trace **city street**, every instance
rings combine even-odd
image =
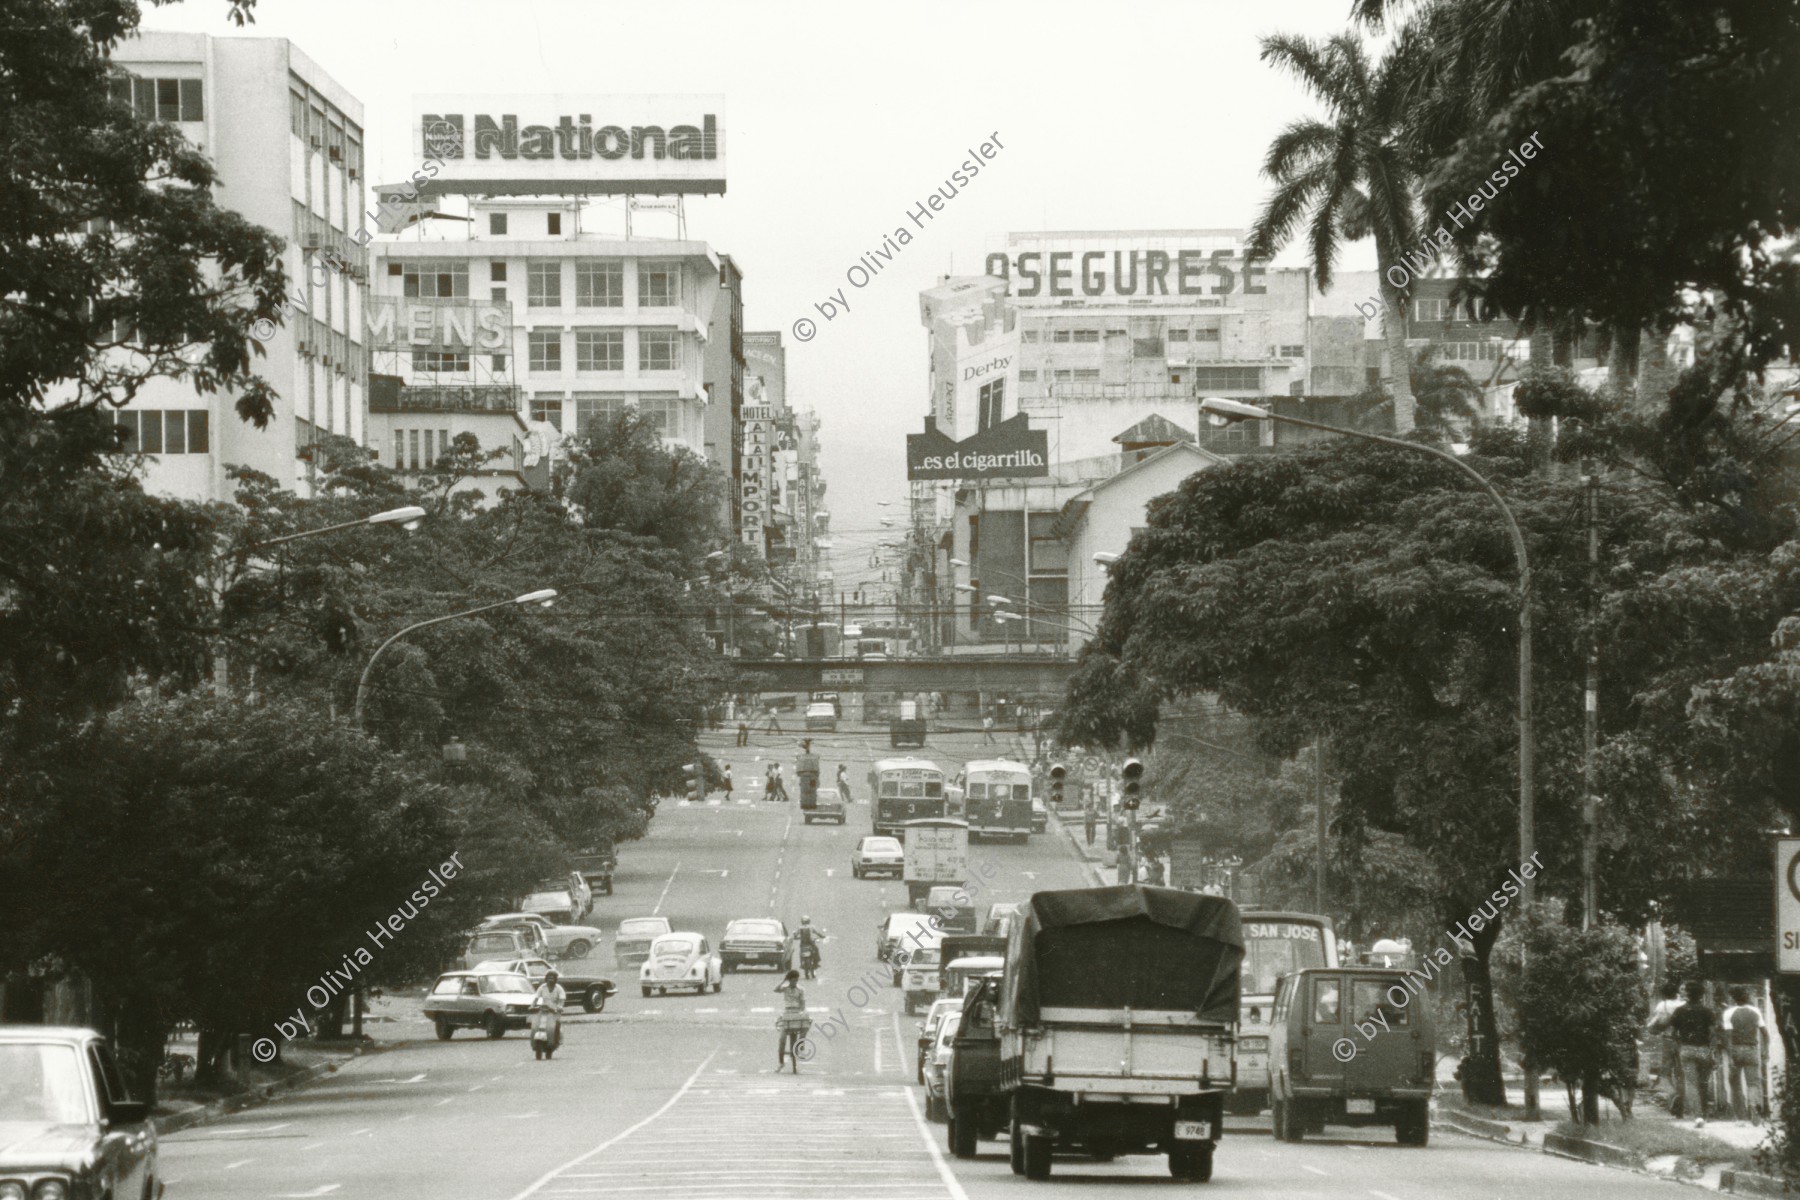
[[[1020,1188],[1101,1197],[1175,1185],[1161,1158],[1060,1159],[1049,1184],[1027,1184],[1009,1171],[1003,1142],[986,1143],[973,1163],[948,1157],[942,1124],[927,1123],[913,1074],[916,1024],[872,955],[872,929],[884,914],[905,904],[902,884],[849,878],[847,856],[869,820],[864,779],[870,759],[888,754],[885,736],[847,731],[814,739],[828,778],[846,761],[858,800],[845,827],[802,824],[797,805],[749,801],[744,787],[777,752],[791,781],[795,737],[758,733],[749,749],[732,747],[730,733],[705,736],[706,749],[734,767],[738,802],[664,803],[647,841],[623,847],[614,895],[600,899],[596,922],[609,929],[624,916],[656,914],[715,939],[735,917],[775,915],[793,924],[806,914],[832,934],[819,979],[806,987],[817,1053],[796,1075],[774,1072],[774,974],[763,970],[730,974],[718,995],[640,997],[630,971],[613,975],[621,990],[603,1014],[565,1017],[565,1045],[552,1062],[534,1062],[520,1033],[494,1043],[464,1031],[448,1044],[434,1041],[413,1000],[394,997],[381,1009],[398,1020],[374,1027],[394,1042],[297,1095],[213,1125],[174,1134],[163,1145],[170,1194],[183,1200],[245,1200],[252,1197],[433,1198],[447,1194],[515,1200],[530,1196],[881,1197],[890,1200],[1017,1195]],[[1426,1151],[1399,1149],[1384,1130],[1363,1138],[1341,1128],[1297,1146],[1275,1146],[1265,1117],[1230,1119],[1211,1190],[1222,1194],[1427,1200],[1443,1197],[1636,1197],[1655,1184],[1638,1177],[1512,1150],[1438,1130]],[[1021,900],[1037,889],[1083,886],[1089,881],[1055,824],[1023,846],[978,844],[970,859],[996,866],[994,902]],[[946,768],[990,752],[979,733],[934,739],[923,753]],[[832,1019],[846,1021],[848,1032],[826,1034]]]

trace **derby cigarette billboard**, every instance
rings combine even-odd
[[[1026,415],[1021,413],[959,442],[938,430],[934,419],[927,417],[925,433],[907,436],[908,474],[909,480],[956,480],[1039,477],[1049,474],[1046,431],[1030,429]]]

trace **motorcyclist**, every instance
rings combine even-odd
[[[792,936],[793,947],[798,953],[800,968],[807,979],[813,979],[821,961],[820,946],[827,936],[822,929],[814,927],[809,916],[803,916],[800,925]]]
[[[552,1049],[561,1048],[560,1016],[567,999],[566,993],[559,983],[559,973],[552,969],[546,972],[542,982],[534,993],[531,1004],[534,1011],[543,1010],[553,1014],[552,1033]]]

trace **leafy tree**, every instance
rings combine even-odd
[[[1397,285],[1384,270],[1417,242],[1415,161],[1399,141],[1405,115],[1400,103],[1400,49],[1372,64],[1360,40],[1343,34],[1321,44],[1290,35],[1263,38],[1262,59],[1292,71],[1330,111],[1330,123],[1313,118],[1293,121],[1270,146],[1262,170],[1276,188],[1253,226],[1247,255],[1272,258],[1306,222],[1312,268],[1321,291],[1329,289],[1340,240],[1374,236],[1380,265],[1387,380],[1393,392],[1395,432],[1405,435],[1414,428],[1414,405],[1405,344],[1405,279]]]

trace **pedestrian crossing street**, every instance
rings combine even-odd
[[[842,1196],[887,1200],[966,1200],[906,1087],[899,1083],[851,1085],[827,1076],[809,1077],[804,1064],[799,1075],[743,1075],[721,1071],[703,1073],[666,1109],[587,1160],[571,1164],[543,1181],[533,1196],[680,1196],[687,1200],[715,1200],[753,1196],[760,1200],[811,1200]]]

